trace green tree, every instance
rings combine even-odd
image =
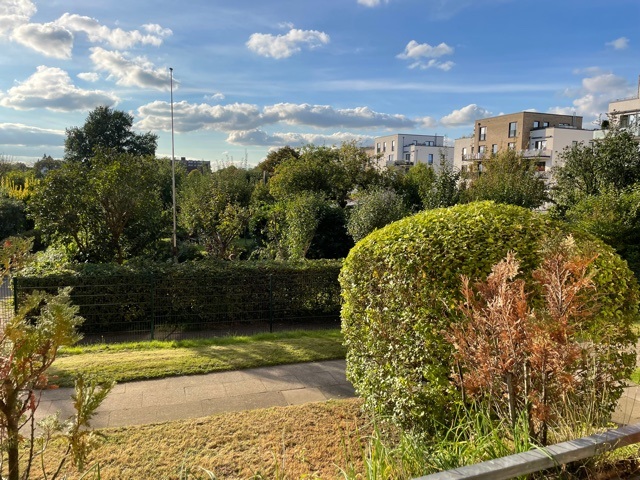
[[[607,190],[620,191],[635,184],[640,182],[640,144],[629,132],[613,128],[606,131],[604,138],[596,140],[588,144],[580,143],[564,150],[561,155],[562,166],[554,170],[555,185],[551,193],[560,215],[587,196],[597,195]]]
[[[257,165],[257,169],[268,174],[272,174],[281,163],[292,158],[297,159],[300,155],[297,150],[294,149],[289,146],[285,146],[273,151],[269,152],[264,160]]]
[[[482,172],[473,179],[462,197],[467,201],[491,200],[498,203],[514,205],[532,209],[540,207],[548,199],[545,182],[537,172],[536,163],[537,159],[524,157],[513,150],[504,150],[482,162]]]
[[[95,155],[91,165],[67,161],[62,168],[49,173],[47,180],[37,186],[28,207],[29,213],[38,228],[50,242],[58,242],[70,250],[71,255],[84,261],[115,261],[122,263],[125,258],[141,254],[166,233],[169,222],[164,220],[159,185],[157,162],[153,157],[136,157],[130,154],[99,150]]]
[[[406,206],[402,197],[392,190],[379,189],[375,189],[370,191],[365,192],[357,197],[356,202],[349,215],[347,223],[347,230],[349,234],[355,242],[359,241],[375,230],[381,228],[390,223],[405,217],[410,213]]]
[[[181,225],[199,244],[203,245],[208,253],[217,258],[228,259],[235,258],[240,251],[237,247],[237,241],[245,231],[249,218],[249,210],[233,200],[229,194],[216,186],[216,180],[212,174],[195,174],[187,178],[180,196],[180,207],[179,220]]]
[[[106,106],[99,106],[89,113],[84,125],[80,127],[73,127],[66,130],[65,149],[65,160],[76,162],[90,162],[97,149],[107,149],[119,153],[126,153],[136,156],[154,155],[157,147],[157,135],[150,132],[139,134],[132,131],[133,123],[133,116],[126,112],[112,109]]]
[[[24,232],[27,226],[27,222],[24,202],[9,198],[4,198],[0,197],[0,238],[4,238]]]
[[[54,159],[50,156],[45,154],[41,159],[34,163],[33,167],[35,178],[40,179],[44,178],[49,171],[55,170],[61,168],[63,161]]]
[[[619,255],[627,261],[631,270],[640,278],[640,183],[622,192],[610,189],[599,194],[584,197],[567,210],[565,216],[566,220],[581,230],[588,232],[596,236],[614,248]]]

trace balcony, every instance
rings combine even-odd
[[[551,157],[552,151],[548,149],[530,149],[526,150],[523,150],[519,153],[521,153],[523,157],[527,158],[542,157]]]

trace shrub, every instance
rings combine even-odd
[[[442,333],[461,319],[457,307],[462,301],[461,274],[473,279],[484,279],[495,265],[511,251],[517,255],[524,278],[528,280],[539,263],[541,246],[549,238],[565,234],[568,227],[544,216],[520,207],[481,202],[444,209],[430,210],[399,221],[373,233],[357,244],[346,259],[340,277],[343,298],[342,326],[347,348],[347,375],[364,399],[367,407],[390,418],[404,428],[427,432],[450,421],[459,393],[450,380],[453,369],[452,347]],[[585,235],[576,235],[577,248],[585,253],[596,250],[600,254],[593,264],[593,280],[600,295],[598,312],[584,327],[584,338],[604,344],[602,355],[609,355],[610,362],[618,362],[620,375],[628,375],[636,357],[625,349],[634,341],[630,326],[637,313],[637,287],[633,276],[624,263],[610,248]]]

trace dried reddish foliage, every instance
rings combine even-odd
[[[462,277],[462,291],[465,302],[459,307],[465,320],[453,326],[447,337],[455,348],[455,357],[458,367],[456,379],[466,398],[488,402],[492,412],[514,424],[519,416],[525,414],[529,422],[530,434],[542,443],[546,443],[549,424],[561,410],[568,394],[595,386],[593,380],[586,372],[584,360],[595,356],[591,353],[593,346],[580,340],[578,335],[582,321],[594,313],[595,303],[595,286],[588,268],[596,258],[576,254],[573,239],[569,237],[546,253],[540,266],[533,274],[534,286],[528,291],[525,280],[519,277],[519,264],[514,254],[509,253],[505,259],[494,266],[486,281],[471,285],[469,278]],[[534,298],[531,292],[537,292],[542,299],[538,308],[533,308]]]

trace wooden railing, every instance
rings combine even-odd
[[[508,456],[480,463],[421,477],[414,480],[507,480],[512,478],[537,472],[572,462],[585,459],[602,453],[640,442],[640,424],[635,424],[598,434],[553,445],[548,447]]]

